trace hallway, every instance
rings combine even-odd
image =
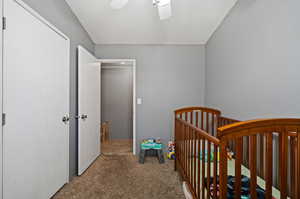
[[[133,143],[131,139],[112,139],[114,140],[109,140],[105,142],[101,143],[101,153],[104,155],[128,155],[132,154],[132,149]]]
[[[147,158],[144,165],[138,163],[138,157],[131,155],[101,155],[95,162],[81,177],[75,177],[70,184],[65,185],[52,199],[154,199],[152,198],[161,199],[182,199],[184,198],[180,181],[178,176],[174,169],[173,161],[169,161],[167,160],[165,164],[160,165],[156,158]]]

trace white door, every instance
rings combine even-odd
[[[69,142],[69,127],[68,122],[62,122],[62,118],[69,113],[69,49],[70,44],[69,39],[64,36],[56,29],[49,24],[25,4],[18,0],[4,0],[4,15],[7,21],[6,30],[4,30],[3,71],[3,112],[6,113],[6,123],[3,128],[3,199],[47,199],[54,195],[68,180]]]
[[[100,89],[101,67],[99,61],[97,64],[97,59],[93,55],[83,48],[79,46],[78,49],[78,102],[79,105],[78,110],[79,117],[78,120],[78,157],[78,175],[81,175],[93,162],[100,154]]]

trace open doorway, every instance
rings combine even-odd
[[[102,154],[107,155],[117,154],[118,155],[135,154],[135,60],[101,60],[101,122],[102,126],[101,141],[102,142],[101,147]]]

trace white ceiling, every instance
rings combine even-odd
[[[130,0],[126,6],[120,10],[114,10],[110,8],[110,0],[66,0],[75,14],[96,44],[205,44],[216,29],[220,25],[224,18],[238,0],[172,0],[172,12],[173,16],[169,19],[162,21],[159,20],[157,9],[153,7],[152,0]]]

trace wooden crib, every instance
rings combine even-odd
[[[191,107],[180,109],[175,111],[175,141],[176,153],[175,168],[186,182],[193,197],[201,199],[208,198],[214,198],[227,199],[227,193],[228,175],[232,175],[235,179],[234,188],[234,199],[241,199],[242,175],[250,177],[250,193],[251,199],[257,199],[257,186],[260,186],[265,192],[265,198],[270,199],[274,198],[281,199],[287,198],[300,199],[300,119],[264,119],[241,122],[221,116],[221,112],[217,110],[203,107]],[[231,160],[228,159],[228,150],[234,151],[234,158]],[[276,157],[280,161],[274,161]],[[277,139],[278,145],[274,144]]]

